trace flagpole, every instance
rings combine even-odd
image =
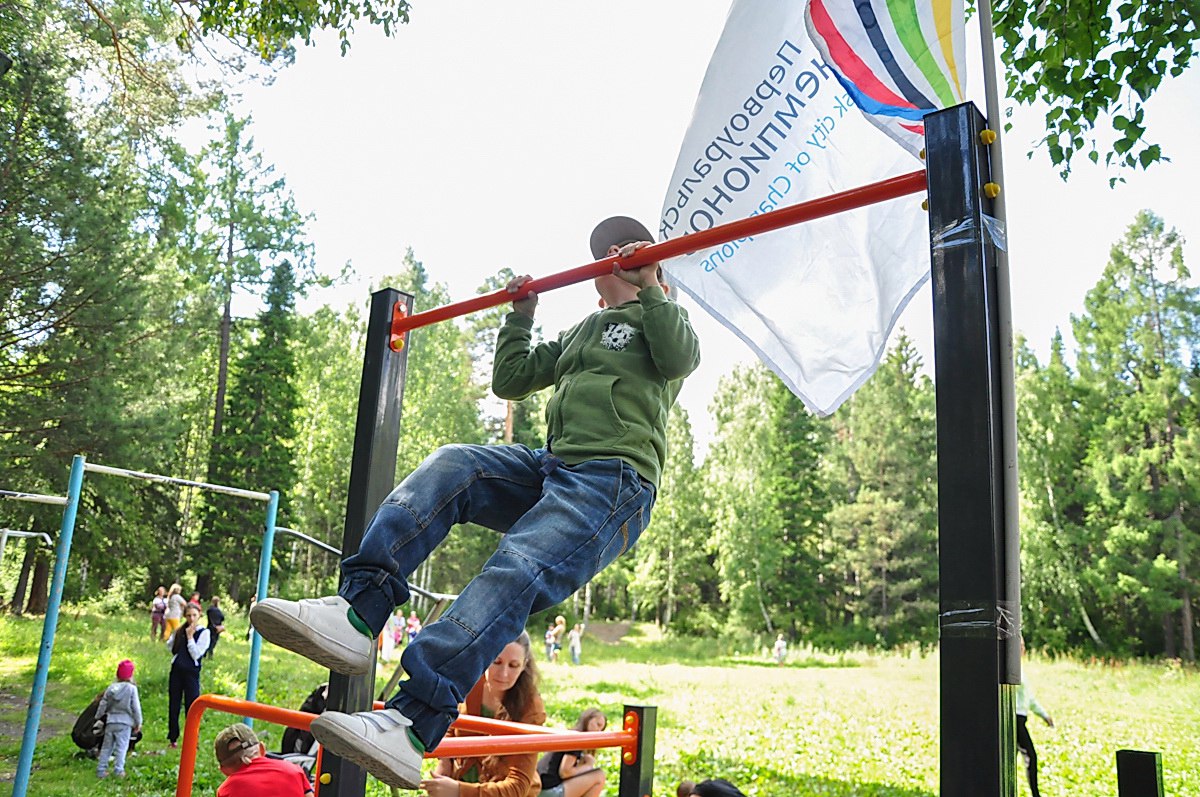
[[[1020,605],[1019,552],[1019,491],[1014,358],[1009,261],[1007,249],[1007,230],[1005,184],[1003,167],[1002,122],[998,93],[991,0],[984,0],[978,4],[987,122],[996,135],[990,149],[992,180],[1001,186],[1001,192],[993,199],[993,215],[1005,237],[1005,247],[996,247],[995,258],[1000,355],[1000,382],[1004,468],[1005,546],[1009,560],[1008,571],[1014,582],[1007,593],[1017,605],[1013,607],[1019,632]],[[1019,644],[1008,644],[1007,662],[1001,661],[1007,683],[1020,683]]]

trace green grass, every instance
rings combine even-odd
[[[589,705],[601,706],[615,727],[625,703],[655,705],[658,711],[655,796],[668,797],[680,778],[727,777],[753,797],[824,795],[847,797],[930,797],[937,792],[938,672],[936,655],[827,654],[799,648],[786,667],[766,666],[766,650],[740,649],[728,642],[663,640],[641,627],[618,643],[605,644],[588,634],[582,666],[539,663],[551,725],[566,727]],[[174,794],[179,754],[166,747],[166,682],[169,657],[165,647],[148,642],[141,616],[105,616],[72,610],[61,617],[30,793],[42,797],[106,794],[152,797]],[[1166,663],[1095,664],[1033,657],[1025,668],[1040,700],[1054,715],[1058,728],[1050,729],[1033,719],[1031,729],[1039,751],[1043,789],[1047,795],[1116,795],[1115,751],[1124,747],[1162,752],[1167,795],[1200,794],[1200,683],[1196,672]],[[95,782],[94,761],[78,756],[68,734],[75,716],[109,681],[117,660],[134,658],[146,718],[145,739],[125,781]],[[0,617],[0,797],[10,793],[41,630],[40,619],[27,620]],[[264,644],[259,696],[261,701],[294,708],[325,675],[316,665]],[[214,660],[206,663],[202,681],[205,691],[243,697],[249,648],[244,639],[244,620],[233,619]],[[221,779],[210,756],[212,738],[232,717],[209,711],[203,724],[195,795],[212,795]],[[610,773],[610,794],[616,794],[617,752],[603,751],[600,759]],[[259,722],[275,749],[282,729]],[[367,794],[380,797],[390,792],[371,780]],[[1028,794],[1022,777],[1018,794]]]

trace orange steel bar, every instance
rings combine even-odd
[[[509,293],[504,289],[405,317],[394,318],[391,329],[393,338],[414,329],[509,302],[532,292],[540,293],[573,284],[612,272],[613,265],[618,263],[626,270],[784,227],[926,190],[925,170],[914,172],[732,222],[646,247],[629,258],[612,257],[529,281],[517,293]]]
[[[316,715],[218,695],[205,694],[198,697],[192,704],[187,713],[182,741],[176,797],[190,797],[194,778],[200,723],[205,711],[211,708],[240,716],[263,720],[307,731]]]
[[[525,752],[569,751],[574,750],[613,747],[625,747],[636,743],[636,736],[625,731],[581,732],[560,730],[537,734],[525,734],[510,736],[488,736],[445,738],[427,757],[472,757],[497,754],[504,755]]]
[[[556,733],[555,729],[539,725],[526,724],[471,715],[462,714],[452,724],[456,729],[485,734],[504,734],[509,733],[545,734]]]
[[[454,727],[470,731],[515,734],[504,736],[482,736],[471,738],[446,738],[432,751],[426,753],[426,758],[445,757],[462,757],[529,752],[565,751],[611,747],[627,748],[636,744],[636,731],[629,730],[596,732],[557,731],[540,726],[462,715],[454,722]],[[176,797],[191,797],[195,770],[200,724],[205,710],[212,709],[308,731],[317,715],[219,695],[205,694],[198,697],[188,710],[183,733]],[[380,708],[384,705],[377,701],[373,707]]]

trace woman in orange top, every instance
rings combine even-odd
[[[508,644],[487,669],[460,709],[464,713],[522,723],[543,725],[547,716],[537,686],[538,675],[528,634],[523,631],[516,641]],[[536,771],[537,753],[520,753],[511,755],[440,760],[432,777],[421,782],[421,787],[431,797],[537,797],[540,791],[540,781]]]

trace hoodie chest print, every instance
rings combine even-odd
[[[630,324],[611,322],[606,324],[601,336],[601,344],[609,350],[620,351],[624,350],[637,332]]]

